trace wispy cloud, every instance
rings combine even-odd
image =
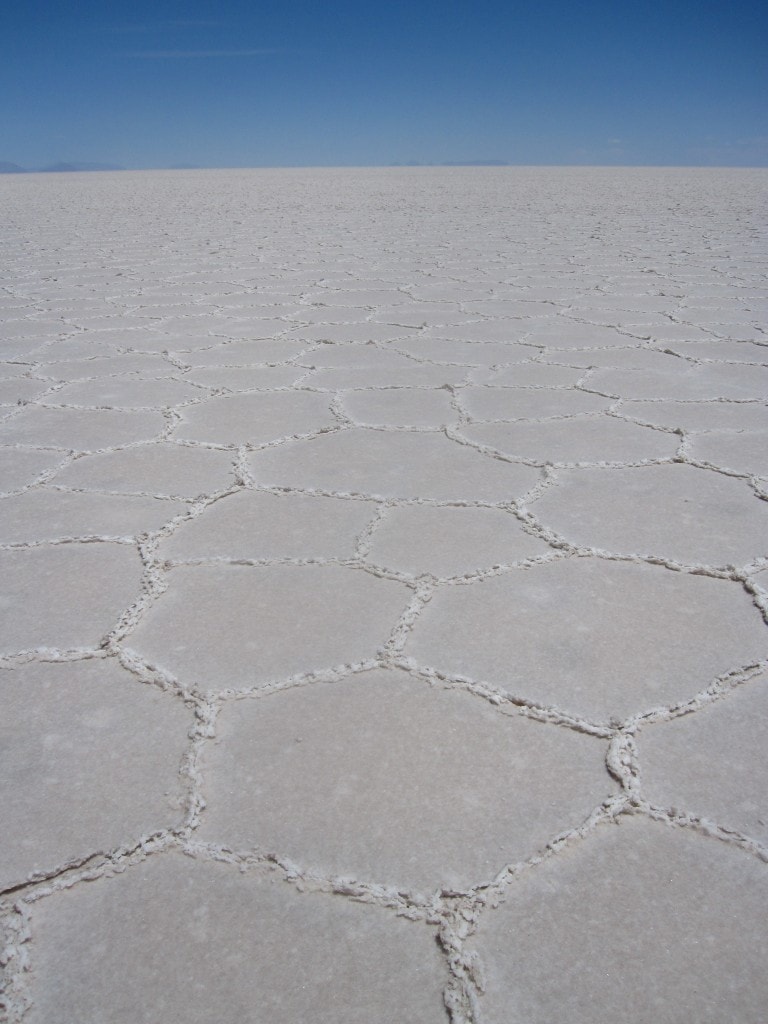
[[[133,24],[110,24],[97,26],[92,29],[97,31],[120,34],[133,33],[147,33],[165,29],[208,28],[219,28],[226,27],[222,21],[202,19],[178,19],[176,20],[163,20],[149,23]]]
[[[165,24],[175,27],[206,27],[221,27],[222,23],[216,20],[198,19],[180,19],[166,22]]]
[[[155,26],[147,24],[136,24],[130,25],[126,24],[120,25],[110,24],[112,25],[91,26],[89,31],[93,32],[118,35],[137,34],[145,34],[154,30]]]
[[[224,50],[163,50],[137,51],[124,54],[128,57],[142,59],[184,59],[248,57],[269,55],[288,52],[280,49],[257,48],[259,49]]]

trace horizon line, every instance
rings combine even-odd
[[[768,164],[630,163],[552,163],[542,162],[456,161],[425,163],[407,162],[374,163],[304,164],[287,163],[199,165],[192,164],[166,165],[149,165],[132,167],[114,166],[89,167],[77,165],[97,162],[63,161],[41,167],[28,167],[17,165],[2,171],[3,162],[7,168],[11,161],[0,161],[0,176],[46,174],[68,174],[79,173],[90,174],[139,173],[157,171],[281,170],[388,169],[422,170],[439,169],[445,170],[471,168],[478,170],[498,170],[520,168],[608,169],[686,169],[709,170],[725,169],[738,170],[768,170]],[[58,164],[73,164],[69,168]]]

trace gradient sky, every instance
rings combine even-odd
[[[526,164],[640,164],[768,166],[768,5],[764,2],[693,0],[524,0],[334,0],[219,0],[137,0],[131,4],[106,0],[19,0],[0,16],[0,159],[32,167],[60,161],[101,161],[137,168],[191,164],[203,166],[332,165],[498,161]]]

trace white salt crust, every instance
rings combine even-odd
[[[768,682],[768,354],[765,240],[756,229],[768,172],[743,169],[434,169],[171,172],[3,177],[0,189],[6,216],[0,276],[0,560],[5,583],[0,641],[2,1010],[9,1024],[144,1022],[451,1021],[455,1024],[616,1021],[630,1000],[634,1020],[756,1023],[768,999],[765,960],[768,813],[764,715]]]

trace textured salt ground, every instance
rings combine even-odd
[[[0,284],[0,735],[3,1014],[10,1024],[269,1021],[644,1022],[764,1024],[768,826],[766,732],[768,669],[768,351],[765,246],[758,231],[766,171],[563,169],[200,172],[8,178],[0,182],[7,217]]]

